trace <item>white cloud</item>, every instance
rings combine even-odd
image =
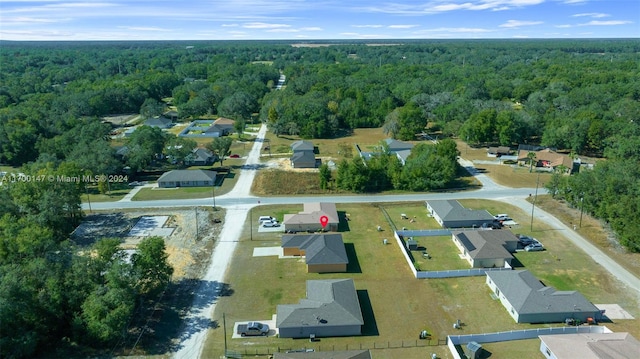
[[[424,15],[463,10],[478,11],[487,10],[496,11],[500,11],[537,5],[541,4],[549,0],[468,0],[464,1],[448,0],[432,0],[428,2],[420,4],[410,4],[388,3],[380,5],[375,5],[363,8],[364,11],[407,15]]]
[[[448,33],[485,33],[492,32],[493,30],[482,28],[469,28],[463,27],[455,28],[441,27],[439,28],[422,30],[415,33],[429,33],[436,32],[443,33],[441,32]]]
[[[299,29],[302,31],[320,31],[324,30],[320,27],[304,27]]]
[[[563,24],[561,25],[555,25],[556,28],[569,28],[573,27],[573,25],[567,24]]]
[[[603,13],[578,13],[580,14],[575,14],[571,16],[574,17],[583,17],[600,18],[607,17],[611,16],[611,15]]]
[[[373,25],[351,25],[351,27],[358,28],[381,28],[384,26],[382,25],[375,25],[371,24]]]
[[[242,25],[244,28],[261,29],[269,29],[282,28],[286,28],[291,27],[291,25],[285,24],[266,23],[260,22],[252,22],[250,23],[246,23]]]
[[[608,26],[623,25],[632,23],[631,21],[621,20],[616,20],[602,21],[594,20],[587,23],[579,24],[579,26]]]
[[[509,20],[505,23],[498,26],[500,27],[507,28],[518,28],[524,26],[530,26],[542,24],[544,23],[541,21],[529,21],[513,20]]]
[[[171,31],[173,30],[156,27],[145,27],[127,26],[120,26],[116,27],[118,28],[135,31],[154,31],[166,32]]]
[[[406,24],[408,25],[403,25],[397,24],[399,25],[389,25],[388,28],[395,29],[407,29],[417,27],[420,25],[412,25]]]

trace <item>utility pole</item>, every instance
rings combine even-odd
[[[197,207],[194,207],[195,213],[195,220],[196,238],[196,242],[198,239],[199,234],[198,223],[198,212]]]
[[[215,192],[215,180],[213,181],[212,190],[213,201],[213,205],[214,211],[216,207]]]
[[[581,228],[583,215],[584,201],[584,196],[585,195],[581,194],[582,195],[580,199],[581,205],[580,219],[579,223],[579,227]]]
[[[532,202],[531,219],[530,231],[533,231],[533,226],[534,214],[535,204],[537,197],[538,188],[539,182],[539,177],[540,173],[538,172],[536,183],[536,186],[535,195]]]
[[[224,343],[224,354],[226,358],[227,352],[227,337],[226,324],[226,320],[225,313],[223,313],[223,325]]]
[[[253,208],[251,208],[249,209],[250,221],[250,241],[252,241],[252,236],[253,232],[252,227],[253,223],[252,214]]]

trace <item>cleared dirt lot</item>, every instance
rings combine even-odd
[[[134,249],[145,236],[130,236],[129,232],[143,217],[158,216],[167,216],[168,218],[162,227],[165,229],[169,228],[173,229],[170,236],[164,236],[170,264],[174,267],[174,280],[179,280],[185,278],[198,278],[203,270],[211,252],[213,241],[217,236],[222,226],[221,220],[225,218],[223,210],[214,211],[208,207],[196,209],[156,209],[109,213],[96,213],[87,216],[83,222],[72,235],[72,239],[82,247],[88,246],[103,238],[122,238],[122,248],[129,249]]]

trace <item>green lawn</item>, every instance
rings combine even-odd
[[[181,188],[143,188],[134,196],[132,200],[137,201],[161,200],[164,199],[192,199],[212,197],[213,192],[211,187],[183,187]],[[217,191],[215,195],[218,195]]]
[[[465,334],[542,327],[546,325],[520,325],[515,323],[498,301],[492,299],[484,277],[419,280],[413,277],[395,241],[386,246],[382,245],[382,238],[392,238],[391,229],[378,206],[367,204],[338,204],[338,210],[349,214],[350,221],[341,226],[350,230],[342,233],[350,255],[349,273],[321,274],[306,273],[306,266],[301,259],[279,259],[275,257],[252,257],[253,247],[280,246],[279,233],[258,233],[255,225],[247,225],[228,274],[231,295],[219,299],[213,319],[221,325],[224,312],[227,326],[226,336],[229,348],[235,350],[265,351],[269,349],[306,347],[343,349],[360,347],[367,348],[414,342],[420,330],[427,329],[434,339],[443,339],[449,334]],[[337,338],[323,338],[317,343],[283,338],[231,339],[231,327],[235,321],[270,318],[276,312],[276,305],[296,303],[305,296],[305,280],[321,278],[353,278],[360,295],[366,323],[361,337]],[[602,268],[590,266],[591,260],[566,242],[562,245],[553,245],[551,241],[563,242],[559,234],[544,228],[544,224],[535,222],[535,235],[544,234],[551,247],[545,252],[517,254],[518,259],[544,281],[561,289],[566,285],[582,292],[593,302],[631,304],[633,299],[623,288],[610,284],[610,277]],[[449,357],[445,347],[429,347],[420,349],[374,349],[375,358],[424,358],[426,352],[435,352],[443,358]],[[222,353],[225,331],[221,326],[210,331],[204,350],[204,357],[219,357]],[[415,213],[418,223],[427,224],[433,219],[427,217],[422,202],[399,207],[384,205],[388,213]],[[300,205],[284,206],[265,206],[254,209],[251,219],[261,215],[273,215],[279,219],[285,214],[301,211]],[[443,239],[437,243],[425,244],[430,251],[445,251],[449,248],[456,253],[448,260],[461,262],[464,269],[467,263],[457,258],[457,250],[450,240]],[[486,201],[485,207],[510,214],[516,218],[525,218],[527,214],[516,211],[512,206]],[[520,348],[519,344],[491,345],[496,357],[510,357],[513,346]],[[523,357],[536,357],[537,345],[527,345],[519,349]],[[459,318],[464,324],[463,329],[453,332],[451,326]],[[407,222],[398,216],[390,214],[397,226]],[[583,268],[586,263],[590,271],[570,271],[569,268]],[[383,231],[376,231],[377,224],[383,226]],[[627,322],[625,329],[633,326]],[[559,263],[550,263],[551,258]],[[249,235],[250,226],[254,232]]]

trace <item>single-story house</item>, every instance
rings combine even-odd
[[[203,133],[211,137],[220,137],[228,135],[234,131],[234,127],[235,121],[230,119],[220,117],[212,123],[210,127],[207,128]]]
[[[303,338],[312,336],[319,337],[353,336],[360,335],[364,321],[353,279],[343,279],[309,280],[306,283],[306,297],[297,304],[277,305],[276,325],[280,338]]]
[[[190,154],[186,156],[184,160],[184,164],[188,166],[207,166],[211,165],[217,161],[218,157],[205,148],[196,148]]]
[[[511,232],[507,230],[469,230],[465,231],[452,231],[452,239],[461,252],[465,259],[470,263],[472,268],[505,267],[506,263],[510,265],[513,258],[512,253],[516,251],[518,242],[518,238]]]
[[[307,203],[303,204],[303,211],[296,214],[285,214],[282,222],[285,231],[293,231],[297,232],[304,231],[318,231],[323,229],[319,219],[323,216],[327,216],[328,222],[324,230],[331,231],[337,231],[338,229],[339,219],[335,203],[319,202],[312,203]]]
[[[314,144],[308,141],[300,140],[292,143],[290,147],[293,153],[292,157],[290,158],[291,164],[293,168],[316,168],[316,160],[314,150]]]
[[[543,335],[539,336],[541,341],[540,350],[546,359],[572,359],[576,358],[585,359],[628,359],[640,357],[640,342],[630,334],[626,332],[618,333],[595,333],[573,334]]]
[[[282,236],[282,241],[283,255],[288,256],[304,256],[308,268],[307,273],[317,273],[346,272],[348,262],[348,258],[341,234],[286,234]]]
[[[302,140],[297,140],[299,141],[294,141],[290,146],[291,149],[293,153],[300,152],[309,151],[313,153],[314,151],[314,147],[313,143],[308,141]]]
[[[190,187],[195,187],[214,186],[216,175],[216,171],[201,170],[174,170],[166,172],[158,179],[158,187],[163,188]]]
[[[347,351],[314,351],[306,352],[308,351],[300,352],[274,352],[273,359],[372,359],[371,354],[369,350],[351,350]]]
[[[403,166],[406,162],[406,161],[409,156],[414,145],[410,143],[396,140],[394,139],[388,138],[383,140],[390,154],[394,155],[398,158]],[[375,152],[370,152],[362,151],[359,145],[356,144],[356,149],[360,156],[364,161],[368,161],[374,156],[381,153],[383,151]]]
[[[504,155],[509,155],[511,151],[510,147],[506,146],[499,146],[497,147],[489,147],[487,152],[488,156],[493,157],[500,157]]]
[[[152,127],[156,127],[162,129],[166,129],[171,127],[172,125],[172,120],[168,118],[162,116],[158,117],[152,118],[145,120],[144,125]]]
[[[600,310],[580,293],[576,291],[559,291],[552,287],[548,287],[543,284],[527,270],[514,270],[512,271],[487,271],[486,283],[501,302],[508,312],[517,323],[560,323],[570,319],[586,322],[591,318],[596,321],[601,320],[602,314]]]
[[[292,168],[316,168],[316,159],[314,153],[309,151],[303,151],[301,152],[295,152],[290,159]]]
[[[163,116],[168,118],[172,120],[173,121],[178,120],[178,112],[174,110],[171,110],[164,113]]]
[[[480,228],[492,225],[495,221],[495,217],[485,210],[476,210],[464,208],[457,200],[430,200],[426,202],[427,212],[444,228],[452,228],[475,227]]]
[[[559,166],[564,166],[564,173],[570,174],[573,170],[573,160],[567,155],[561,154],[549,149],[538,150],[540,151],[519,150],[517,160],[520,165],[528,165],[530,160],[528,156],[530,152],[535,152],[534,165],[535,169],[552,170],[556,170]]]

